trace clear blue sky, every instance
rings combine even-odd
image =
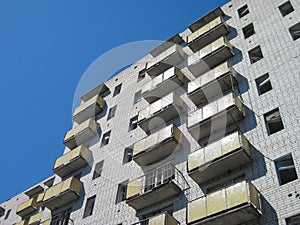
[[[79,81],[84,72],[93,61],[109,50],[125,43],[143,40],[166,40],[174,34],[184,30],[191,23],[211,10],[229,1],[227,0],[162,0],[147,1],[139,0],[118,1],[80,0],[67,0],[63,1],[55,0],[0,0],[0,93],[2,98],[0,110],[1,130],[1,155],[0,159],[1,171],[0,203],[23,191],[53,174],[52,169],[55,159],[63,153],[64,147],[62,143],[65,132],[72,127],[72,107],[74,92]],[[104,75],[108,77],[112,74]]]

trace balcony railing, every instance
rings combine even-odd
[[[96,116],[102,112],[106,104],[104,99],[100,96],[94,96],[94,97],[83,103],[78,107],[74,110],[73,116],[73,120],[77,122],[79,124],[87,120],[88,119]]]
[[[205,25],[200,28],[187,37],[188,45],[191,49],[195,52],[207,45],[211,43],[212,41],[216,40],[221,37],[227,35],[229,30],[227,25],[224,21],[223,17],[219,16]]]
[[[243,104],[240,99],[233,94],[234,93],[229,93],[221,98],[190,114],[188,118],[188,129],[191,135],[198,141],[209,136],[209,135],[214,133],[223,129],[225,130],[229,126],[238,122],[244,118],[244,108]]]
[[[40,225],[74,225],[74,221],[73,220],[68,217],[70,216],[55,216],[55,217],[48,219],[42,222]]]
[[[91,155],[91,151],[86,147],[82,145],[80,146],[58,158],[55,163],[53,170],[55,174],[60,175],[58,176],[63,177],[73,172],[78,170],[87,165]]]
[[[137,223],[131,224],[134,225],[179,225],[179,222],[172,216],[166,212],[165,213],[149,218],[141,221]]]
[[[29,218],[28,225],[39,225],[41,220],[42,220],[44,211],[42,211],[34,215]]]
[[[179,69],[175,67],[172,67],[166,71],[155,77],[143,86],[142,91],[142,95],[145,100],[150,103],[151,103],[171,92],[182,85],[184,81],[185,77],[185,76]]]
[[[176,126],[172,124],[145,138],[141,140],[134,144],[133,151],[133,159],[138,165],[143,166],[149,165],[159,161],[167,157],[171,154],[176,150],[180,149],[182,145],[182,140],[183,136],[180,130]]]
[[[259,217],[261,214],[261,210],[260,195],[254,185],[247,181],[243,181],[232,185],[203,197],[195,200],[188,203],[187,210],[187,224],[190,225],[195,224],[199,225],[210,224],[225,224],[236,225],[240,224],[245,223]]]
[[[86,142],[92,138],[97,135],[97,132],[99,125],[94,119],[90,119],[75,127],[71,130],[67,132],[64,139],[64,143],[68,148],[73,149],[78,146],[85,143]]]
[[[226,62],[222,64],[209,71],[192,81],[188,85],[188,94],[189,98],[193,101],[195,105],[200,105],[207,101],[207,99],[219,94],[227,91],[237,85],[237,76],[236,71]]]
[[[36,198],[32,198],[24,202],[19,205],[16,211],[16,214],[20,216],[21,217],[27,216],[28,215],[34,212],[38,209],[38,207],[37,203]]]
[[[139,178],[128,183],[126,197],[126,203],[130,206],[137,210],[144,208],[173,197],[174,198],[184,190],[186,185],[183,175],[171,164],[166,164],[150,172]]]
[[[188,57],[188,68],[192,73],[194,76],[198,76],[224,62],[231,58],[233,56],[233,52],[232,50],[233,48],[229,41],[224,37],[221,37],[212,43],[206,46],[198,51],[192,55]]]
[[[188,156],[188,170],[189,176],[199,184],[207,181],[234,169],[238,168],[250,162],[251,160],[251,155],[250,144],[243,134],[237,131],[220,140],[209,145],[199,150],[192,153]]]
[[[79,199],[81,195],[83,183],[74,177],[71,177],[66,180],[59,183],[46,190],[43,200],[43,205],[52,210],[59,208],[63,206]]]
[[[163,124],[155,123],[151,123],[151,120],[156,117],[161,119],[165,122],[167,122],[179,116],[183,106],[183,101],[177,94],[173,92],[158,100],[154,102],[150,105],[145,108],[138,113],[138,124],[145,132],[149,132],[151,128],[152,129],[153,129],[157,128]]]

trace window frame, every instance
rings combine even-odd
[[[284,129],[285,129],[281,114],[281,113],[278,107],[276,108],[275,108],[263,114],[266,127],[268,135],[269,136],[278,132]],[[274,129],[271,129],[269,124],[271,123],[272,124],[271,122],[267,120],[267,117],[271,116],[272,118],[272,114],[276,114],[274,113],[279,113],[279,116],[280,122],[276,122],[281,124],[277,124],[277,126],[281,126],[281,128],[276,130],[277,131],[271,131]]]
[[[102,160],[98,162],[95,164],[95,166],[93,174],[92,180],[94,180],[100,177],[101,177],[103,170],[104,164],[104,160]]]
[[[256,87],[258,92],[259,96],[264,94],[272,90],[273,90],[273,88],[270,78],[269,73],[266,73],[257,78],[255,80]],[[266,88],[266,86],[270,86],[267,88]],[[264,90],[265,88],[267,89],[265,90]]]
[[[292,154],[293,153],[289,153],[287,154],[282,156],[274,160],[275,167],[277,176],[278,182],[280,186],[287,184],[293,181],[298,179],[298,176],[296,168]],[[280,166],[278,164],[281,162],[283,164],[289,160],[293,163],[287,166],[281,166],[283,167],[287,167],[281,170],[281,171],[288,170],[294,170],[291,172],[295,173],[295,178],[287,181],[285,180],[283,183],[283,179],[280,173],[280,168],[279,170]]]
[[[107,118],[107,121],[115,117],[117,109],[117,105],[114,106],[109,109],[109,110]]]
[[[102,135],[101,143],[101,147],[109,144],[109,142],[111,135],[111,131],[112,130],[108,131]],[[108,139],[107,141],[105,140]]]
[[[282,16],[283,17],[284,17],[293,12],[294,11],[296,10],[294,8],[290,1],[287,1],[285,2],[279,6],[278,7],[279,10]],[[287,7],[289,8],[284,8]]]
[[[260,45],[257,46],[253,48],[248,51],[248,55],[250,60],[251,65],[252,64],[256,63],[264,58],[262,50]],[[259,57],[259,59],[255,60],[254,61],[254,57]],[[254,56],[257,54],[259,54],[259,56]]]
[[[242,18],[248,14],[250,13],[250,12],[249,8],[247,4],[246,4],[242,6],[237,10],[239,18],[241,19]]]
[[[96,199],[96,195],[92,196],[88,198],[87,198],[84,210],[83,218],[86,218],[92,215],[93,213],[94,208]],[[92,201],[92,203],[89,202]],[[90,209],[87,208],[90,207]],[[92,205],[89,205],[90,204]]]
[[[114,97],[120,94],[122,89],[122,83],[118,84],[117,86],[115,86],[113,94],[113,98]]]
[[[255,31],[253,23],[251,23],[242,28],[243,36],[244,34],[244,39],[246,39],[254,35],[255,33]],[[252,32],[250,33],[252,34],[247,34],[249,28],[250,28]]]
[[[289,32],[293,40],[294,41],[295,41],[299,39],[300,39],[300,22],[297,23],[293,25],[289,28]],[[298,36],[296,36],[292,33],[295,32],[299,32]],[[297,30],[294,30],[295,29]]]

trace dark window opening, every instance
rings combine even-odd
[[[86,203],[84,213],[83,218],[85,218],[92,215],[95,202],[96,196],[91,196],[93,197],[88,198]]]
[[[134,104],[135,104],[141,101],[142,97],[141,94],[141,90],[137,92],[136,92],[134,96]]]
[[[119,94],[121,91],[122,84],[119,84],[119,85],[115,87],[113,95],[113,97]]]
[[[263,75],[256,79],[255,80],[257,88],[259,95],[261,95],[271,90],[272,90],[272,86],[269,76],[269,74],[267,73]]]
[[[118,183],[118,187],[116,199],[116,204],[121,202],[125,200],[126,200],[127,185],[128,181],[129,180],[127,180],[123,182],[119,184]]]
[[[136,116],[130,119],[129,127],[129,130],[133,130],[137,128],[138,116]]]
[[[104,134],[103,135],[101,143],[101,146],[104,146],[108,144],[109,142],[111,131],[109,131]]]
[[[5,220],[9,217],[11,210],[12,209],[9,209],[6,214],[4,220]]]
[[[294,180],[298,179],[295,167],[291,153],[280,158],[275,160],[275,164],[279,182],[280,186],[281,185],[288,183]]]
[[[92,177],[93,180],[101,176],[101,174],[103,170],[104,160],[103,160],[99,162],[98,162],[95,167],[93,175],[93,179]]]
[[[248,14],[249,14],[249,10],[247,5],[245,5],[239,9],[238,10],[239,18],[241,18]]]
[[[146,73],[146,69],[142,69],[144,70],[139,71],[138,77],[138,81],[139,81],[145,78]]]
[[[249,54],[249,56],[251,64],[252,64],[262,59],[263,57],[263,56],[260,46],[258,46],[254,48],[248,52]]]
[[[287,219],[286,220],[286,224],[289,225],[300,225],[300,214],[293,216]]]
[[[283,17],[294,11],[294,9],[290,1],[288,1],[286,2],[280,6],[278,7],[280,11],[280,13],[281,13]]]
[[[248,25],[242,29],[244,36],[245,40],[246,39],[251,36],[255,34],[254,26],[252,23]]]
[[[265,114],[264,113],[264,117],[267,129],[268,135],[270,135],[279,131],[283,129],[284,129],[283,123],[281,117],[280,112],[278,108],[275,109]]]
[[[123,164],[125,164],[131,161],[132,161],[133,153],[133,149],[131,148],[125,148],[123,159]]]
[[[289,28],[289,31],[294,41],[300,38],[300,22],[296,24]]]
[[[116,112],[117,106],[115,106],[111,108],[110,107],[108,115],[107,120],[109,120],[115,116]]]

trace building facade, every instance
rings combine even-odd
[[[74,127],[64,136],[65,153],[54,162],[54,176],[1,204],[0,224],[31,225],[35,224],[52,225],[60,224],[165,225],[189,224],[232,225],[244,224],[251,225],[300,225],[300,183],[298,179],[300,175],[300,113],[299,87],[300,81],[300,0],[234,0],[210,12],[153,50],[147,55],[114,77],[82,96],[82,103],[73,112]]]

